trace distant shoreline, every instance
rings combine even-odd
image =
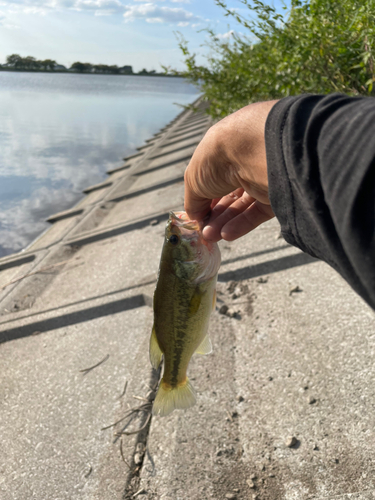
[[[112,76],[138,76],[157,77],[180,78],[185,78],[181,75],[176,74],[156,73],[122,73],[100,72],[83,71],[63,70],[55,70],[33,69],[24,69],[6,68],[0,67],[0,72],[10,72],[19,73],[23,72],[32,73],[46,73],[53,74],[57,73],[62,74],[68,74],[89,75]]]

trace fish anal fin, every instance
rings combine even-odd
[[[152,411],[153,415],[166,416],[173,412],[176,409],[186,409],[192,407],[196,402],[196,393],[188,378],[186,378],[185,382],[175,387],[171,387],[164,382],[164,379],[161,380],[154,402]]]
[[[150,346],[149,350],[150,358],[151,363],[154,369],[157,369],[159,367],[162,360],[162,356],[163,354],[159,346],[157,339],[155,330],[155,326],[153,326],[150,341]]]
[[[196,350],[195,353],[204,355],[206,354],[210,354],[212,351],[212,344],[208,335],[206,335],[201,343]]]

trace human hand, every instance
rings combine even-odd
[[[269,113],[276,101],[268,101],[248,105],[225,118],[210,128],[198,146],[185,172],[185,209],[190,219],[202,221],[208,216],[209,218],[203,230],[203,235],[207,240],[218,241],[222,238],[229,241],[239,238],[274,216],[268,197],[268,180],[264,128]]]

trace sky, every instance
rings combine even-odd
[[[176,37],[176,32],[180,32],[188,41],[191,51],[201,55],[198,61],[204,63],[203,54],[207,49],[201,47],[208,35],[202,29],[208,27],[213,29],[220,37],[229,37],[232,29],[241,32],[241,27],[235,22],[224,16],[224,11],[216,5],[214,0],[0,0],[0,63],[5,63],[7,55],[18,54],[24,57],[29,55],[39,59],[52,59],[69,67],[75,61],[106,64],[131,65],[135,72],[144,69],[161,71],[163,65],[179,70],[184,68],[183,60]],[[239,0],[228,0],[228,7],[237,9],[241,13],[249,12]],[[276,9],[281,12],[282,0],[273,0]]]

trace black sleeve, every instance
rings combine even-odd
[[[269,194],[272,208],[281,225],[282,233],[287,241],[305,252],[326,262],[339,272],[355,291],[375,310],[375,98],[355,97],[338,94],[328,96],[308,95],[284,98],[273,107],[268,118],[265,131],[269,184]]]

